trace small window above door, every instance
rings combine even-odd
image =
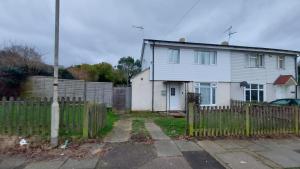
[[[173,88],[170,88],[171,93],[170,91],[171,95],[171,96],[175,96],[176,91],[175,90],[177,89]]]

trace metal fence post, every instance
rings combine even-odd
[[[249,137],[250,135],[250,114],[249,116],[250,110],[250,105],[248,102],[246,105],[245,103],[246,117],[246,125],[245,123],[246,131],[246,136]]]

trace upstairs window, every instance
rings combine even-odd
[[[260,68],[264,67],[264,54],[249,54],[248,57],[249,67],[252,68]]]
[[[277,60],[278,66],[277,64],[278,69],[284,69],[285,67],[285,57],[283,56],[279,56],[278,55]]]
[[[213,65],[217,64],[217,55],[215,51],[195,51],[194,63],[196,64],[209,65]]]
[[[170,52],[169,57],[169,63],[174,64],[179,64],[180,62],[180,53],[179,49],[169,49],[169,54]]]

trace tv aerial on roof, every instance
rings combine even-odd
[[[232,29],[234,27],[230,26],[229,28],[224,31],[224,33],[227,33],[228,39],[228,44],[230,40],[232,36],[233,35],[237,33],[238,32],[233,32]]]
[[[142,26],[132,25],[132,28],[139,29],[140,31],[144,30],[144,27]]]

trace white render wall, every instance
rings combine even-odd
[[[230,51],[217,51],[217,65],[202,65],[194,63],[194,59],[195,49],[185,48],[180,49],[180,64],[169,64],[169,48],[163,47],[155,46],[154,71],[154,79],[157,80],[181,81],[199,81],[203,82],[220,81],[225,81],[229,82],[231,77],[230,72],[231,74],[230,63]],[[152,66],[150,66],[151,70],[152,72]]]
[[[217,83],[216,94],[216,105],[219,106],[229,106],[230,104],[230,83]]]
[[[131,80],[132,84],[132,110],[135,111],[151,111],[152,100],[152,85],[150,80],[149,82],[149,69],[142,72],[135,77]]]
[[[226,50],[217,50],[217,65],[200,65],[194,63],[194,58],[195,50],[202,50],[199,48],[180,48],[180,64],[169,64],[169,47],[165,46],[155,46],[154,69],[154,80],[184,81],[207,82],[237,82],[246,81],[250,83],[260,83],[262,84],[273,83],[279,75],[292,75],[296,78],[295,61],[295,57],[291,56],[285,56],[285,69],[277,69],[277,55],[273,54],[265,54],[265,68],[248,68],[248,57],[246,56],[247,52],[232,51]],[[152,79],[152,48],[149,44],[145,44],[143,63],[143,69],[150,68],[150,79]]]
[[[145,70],[139,74],[131,80],[132,84],[132,111],[152,111],[152,81],[149,80],[149,69]],[[161,93],[162,90],[166,90],[163,81],[155,81],[154,84],[154,111],[166,111],[166,96],[162,96]]]
[[[231,82],[237,82],[246,81],[250,83],[259,83],[263,84],[272,83],[281,75],[293,75],[295,78],[295,57],[290,56],[286,56],[285,59],[285,69],[278,69],[277,66],[277,57],[276,55],[272,55],[266,54],[265,57],[265,67],[263,68],[249,68],[248,65],[248,57],[247,57],[245,52],[231,52]]]

